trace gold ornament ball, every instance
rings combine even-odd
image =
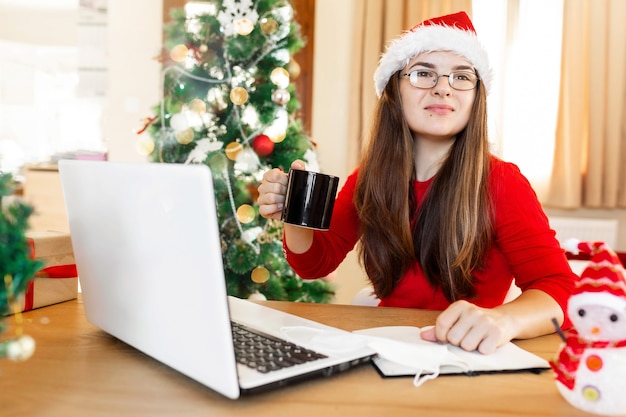
[[[257,266],[251,273],[251,277],[252,281],[258,284],[260,284],[264,283],[269,280],[270,276],[270,272],[266,268],[262,266]]]
[[[292,58],[289,62],[287,68],[290,76],[292,80],[296,79],[300,76],[301,72],[301,68],[298,62]]]
[[[275,143],[279,143],[283,141],[286,137],[286,131],[281,131],[283,132],[279,132],[274,135],[270,136],[270,139]]]
[[[230,161],[235,161],[240,152],[243,150],[243,146],[239,143],[237,142],[232,142],[227,145],[225,149],[225,153],[228,159],[232,160]]]
[[[253,207],[247,204],[242,204],[237,210],[237,217],[241,223],[247,224],[252,222],[255,219],[256,215],[255,211]]]
[[[277,21],[273,18],[271,17],[265,17],[260,20],[260,27],[262,32],[267,35],[270,35],[274,33],[278,30],[279,25]]]
[[[235,21],[235,32],[240,35],[242,36],[246,36],[250,34],[254,28],[254,24],[250,19],[244,18],[242,18]]]
[[[248,93],[246,89],[242,87],[236,87],[231,90],[230,95],[230,100],[236,105],[243,105],[248,99]]]
[[[139,139],[139,140],[136,144],[136,149],[139,154],[143,156],[146,156],[151,155],[155,148],[155,143],[152,138],[147,137],[143,137]]]
[[[207,109],[207,105],[206,104],[203,100],[196,98],[189,103],[189,108],[193,111],[197,113],[205,113]]]
[[[194,134],[193,129],[189,128],[186,129],[175,133],[175,137],[178,142],[183,145],[186,145],[192,142],[194,138]]]
[[[284,105],[288,103],[290,99],[290,94],[286,89],[280,88],[275,90],[272,94],[272,101],[279,105]]]
[[[280,88],[286,88],[289,84],[289,74],[286,69],[281,67],[276,67],[278,68],[273,69],[270,75],[271,82]]]
[[[170,57],[173,61],[177,62],[181,62],[184,61],[188,54],[188,49],[185,45],[181,44],[177,44],[179,45],[174,46],[170,52]]]

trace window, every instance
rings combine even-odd
[[[504,159],[516,163],[528,178],[540,197],[547,191],[552,168],[557,117],[560,74],[563,0],[546,0],[541,2],[530,0],[495,2],[491,0],[473,0],[473,18],[478,35],[488,52],[494,73],[494,84],[488,100],[489,110],[490,136],[496,153]]]

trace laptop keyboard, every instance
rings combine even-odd
[[[302,347],[288,341],[265,334],[238,323],[231,322],[235,351],[236,361],[241,364],[257,370],[258,372],[265,373],[327,357],[327,356]]]

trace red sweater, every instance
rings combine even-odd
[[[468,301],[482,307],[492,307],[502,304],[513,279],[520,290],[539,289],[550,295],[559,303],[565,315],[567,300],[572,293],[575,277],[559,244],[544,212],[530,184],[515,165],[493,157],[492,161],[489,186],[495,208],[494,231],[494,241],[487,253],[484,268],[474,272],[475,297]],[[303,278],[323,277],[334,271],[359,240],[359,221],[353,201],[358,169],[350,175],[337,197],[329,232],[315,231],[312,247],[304,254],[295,254],[284,247],[287,259],[292,268]],[[414,266],[401,280],[390,296],[380,300],[380,306],[387,306],[442,310],[450,304],[440,289],[432,287],[427,280],[417,260]],[[432,181],[414,182],[417,199],[421,202]]]

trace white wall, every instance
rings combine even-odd
[[[0,39],[10,41],[41,45],[68,46],[73,46],[77,44],[76,32],[77,32],[76,24],[78,12],[78,8],[46,8],[43,0],[40,7],[23,7],[19,2],[9,2],[5,0],[0,0]]]
[[[319,144],[318,155],[322,171],[339,176],[343,184],[351,169],[348,165],[348,101],[351,72],[350,56],[351,40],[353,29],[351,25],[356,2],[361,0],[316,0],[315,35],[313,92],[312,137]],[[337,286],[336,303],[350,303],[355,293],[367,284],[367,279],[358,261],[354,250],[337,270],[335,281]]]
[[[108,0],[108,86],[107,103],[104,110],[103,123],[103,137],[111,161],[141,162],[147,160],[135,148],[138,138],[135,132],[142,127],[144,118],[150,116],[152,107],[160,101],[160,63],[153,58],[160,53],[162,45],[162,2],[151,0]]]

